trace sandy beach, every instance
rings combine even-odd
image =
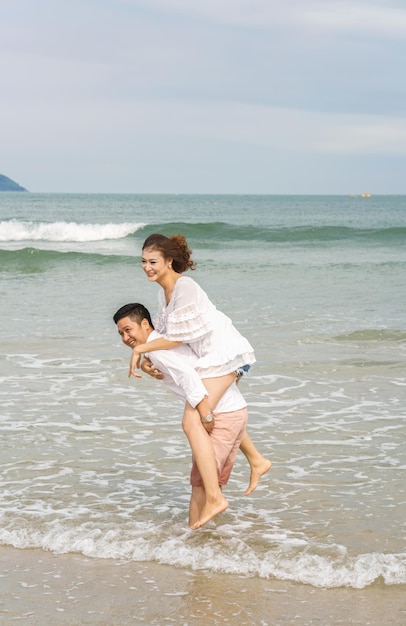
[[[135,562],[125,563],[107,559],[90,559],[78,554],[55,554],[38,550],[19,550],[7,547],[0,547],[0,573],[1,581],[0,604],[0,624],[5,625],[21,622],[44,626],[79,626],[91,624],[101,626],[122,626],[139,623],[154,625],[172,624],[192,625],[215,624],[277,626],[292,624],[333,626],[347,624],[363,626],[400,625],[406,621],[406,606],[403,586],[387,586],[378,582],[364,589],[356,590],[347,588],[323,589],[282,581],[198,572],[149,562]]]

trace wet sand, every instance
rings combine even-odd
[[[142,623],[149,626],[166,624],[206,626],[208,622],[215,625],[279,626],[293,624],[302,626],[318,624],[322,626],[351,625],[367,626],[402,625],[406,623],[406,604],[403,586],[387,586],[379,582],[365,589],[321,589],[289,582],[192,571],[149,562],[136,562],[126,563],[105,559],[91,559],[78,554],[54,554],[38,550],[19,550],[3,546],[0,549],[0,625],[5,626],[21,622],[43,626],[80,626],[84,625],[115,626]]]

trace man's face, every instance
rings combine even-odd
[[[145,343],[150,333],[150,328],[147,319],[143,319],[140,325],[129,317],[125,317],[118,321],[117,326],[118,331],[124,344],[132,348],[136,347],[138,345]]]

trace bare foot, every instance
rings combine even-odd
[[[251,466],[250,482],[248,487],[244,493],[246,496],[253,492],[257,488],[258,482],[262,475],[269,471],[272,465],[271,461],[262,456],[261,462],[260,462],[254,466]]]
[[[199,521],[192,525],[191,528],[193,530],[199,529],[212,519],[218,514],[222,512],[227,509],[228,505],[227,500],[223,497],[221,501],[217,501],[216,503],[206,503],[202,511]]]

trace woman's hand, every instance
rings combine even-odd
[[[141,369],[146,373],[155,378],[159,380],[163,380],[164,376],[158,369],[153,366],[152,362],[148,357],[144,357],[144,358],[141,365]]]
[[[138,348],[134,348],[132,352],[128,376],[129,378],[133,376],[137,378],[141,378],[142,377],[139,373],[135,371],[135,368],[139,369],[141,364],[141,359],[142,355],[143,354],[138,351]]]

